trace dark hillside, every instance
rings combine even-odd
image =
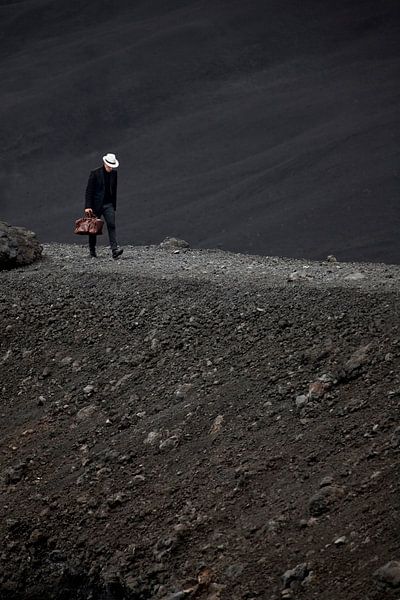
[[[0,218],[33,228],[44,240],[72,241],[71,224],[79,214],[89,170],[97,166],[104,152],[117,152],[121,161],[119,207],[121,242],[151,243],[173,234],[189,239],[195,246],[223,248],[272,255],[321,258],[332,252],[340,258],[400,262],[398,194],[399,184],[399,5],[397,0],[324,2],[312,0],[290,2],[266,1],[137,1],[66,3],[60,0],[1,2],[0,69],[0,161]]]
[[[400,267],[334,263],[308,263],[208,251],[170,252],[157,248],[128,248],[118,263],[101,254],[97,261],[88,261],[83,248],[47,245],[43,260],[25,269],[0,272],[0,596],[2,600],[332,600],[398,600],[400,587],[399,484],[400,424]]]

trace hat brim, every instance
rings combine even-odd
[[[118,168],[119,166],[119,162],[116,158],[115,163],[111,163],[107,160],[106,159],[105,155],[103,158],[103,162],[108,166],[114,169]]]

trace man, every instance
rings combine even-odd
[[[109,240],[113,258],[118,259],[124,251],[118,247],[116,236],[115,219],[117,188],[117,174],[116,170],[120,164],[113,153],[107,153],[103,158],[103,166],[91,171],[86,190],[85,214],[88,216],[95,216],[99,218],[103,216],[107,225]],[[89,234],[89,250],[91,258],[96,258],[96,246],[97,236]]]

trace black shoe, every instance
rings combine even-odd
[[[90,257],[93,258],[97,258],[97,255],[95,250],[90,250]]]
[[[123,253],[123,249],[121,248],[117,249],[112,251],[112,256],[115,260],[119,258],[122,254]]]

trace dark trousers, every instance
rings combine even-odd
[[[110,245],[112,251],[116,250],[118,247],[116,236],[115,217],[115,213],[114,208],[112,204],[107,204],[102,207],[100,214],[95,214],[99,218],[103,216],[107,226]],[[96,246],[97,236],[89,234],[89,245],[90,251],[95,251]]]

